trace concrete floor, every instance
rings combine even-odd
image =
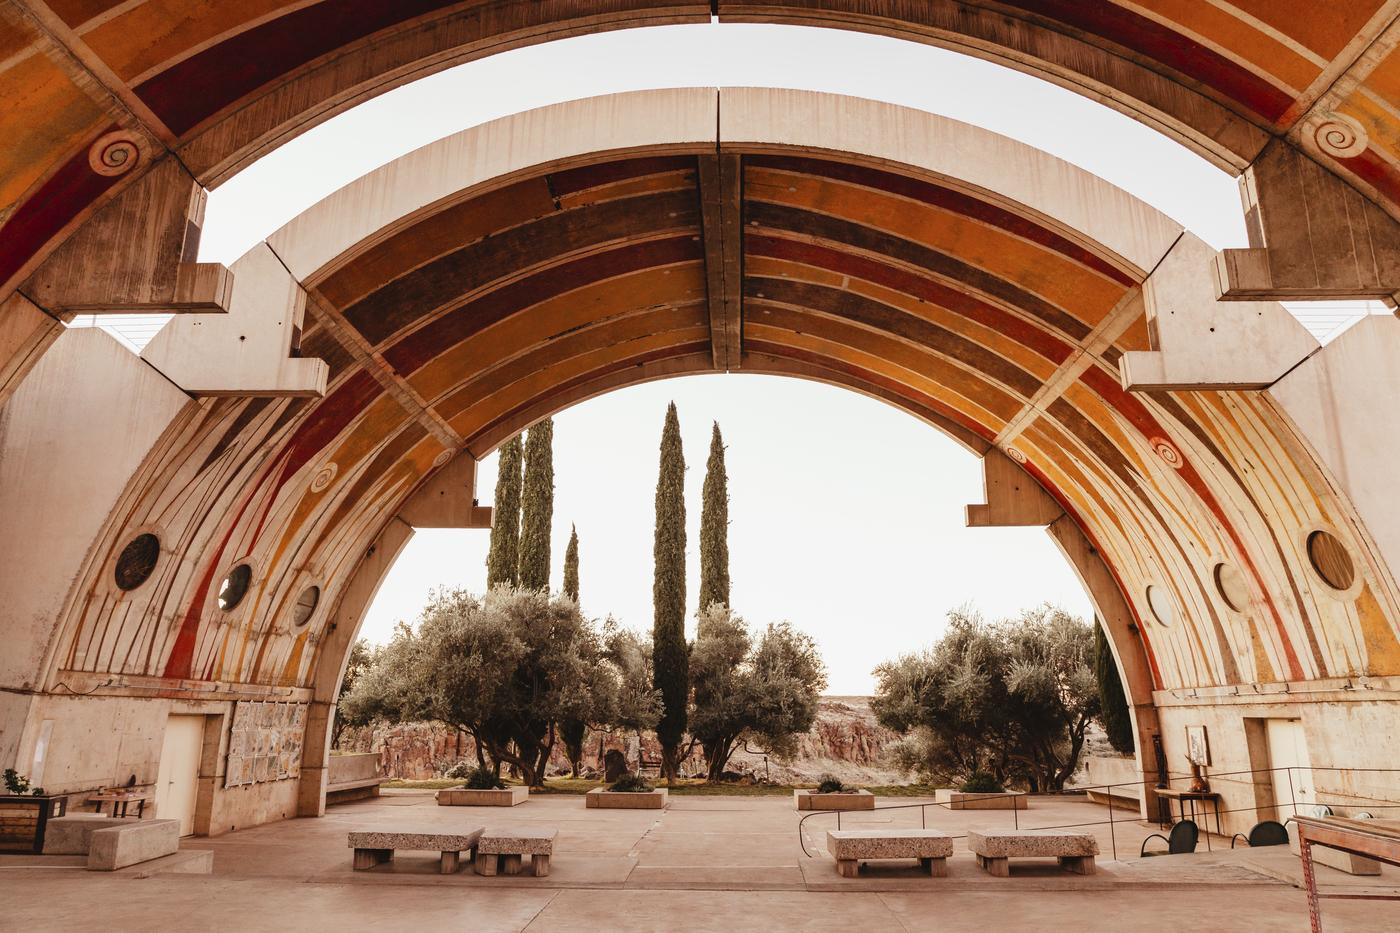
[[[1297,860],[1284,849],[1230,851],[1219,846],[1209,854],[1137,860],[1139,841],[1155,828],[1126,821],[1113,829],[1122,861],[1112,861],[1108,827],[1095,827],[1103,851],[1098,875],[1083,877],[1061,873],[1052,862],[1014,863],[1011,879],[994,879],[978,869],[959,843],[947,878],[932,879],[899,862],[873,866],[856,879],[839,878],[825,850],[825,833],[836,817],[822,814],[803,824],[809,857],[798,844],[798,815],[789,799],[676,797],[667,811],[586,810],[580,797],[541,796],[517,808],[439,808],[427,795],[396,795],[332,808],[324,819],[286,821],[209,839],[187,839],[184,848],[214,851],[213,875],[88,874],[77,859],[0,857],[0,930],[78,931],[269,930],[289,925],[298,932],[367,930],[584,931],[874,931],[1104,931],[1307,931],[1306,904],[1296,885]],[[393,863],[370,872],[352,873],[344,833],[357,828],[439,829],[478,826],[501,829],[534,824],[560,829],[549,878],[437,875],[437,853],[401,853]],[[1332,933],[1400,933],[1400,902],[1331,900],[1323,903],[1325,929]],[[1080,801],[1037,799],[1018,817],[1023,828],[1106,820],[1107,809]],[[974,825],[1011,825],[1011,812],[951,812],[929,807],[928,825],[956,833]],[[1400,890],[1400,873],[1359,880],[1324,867],[1319,877],[1330,890]],[[912,809],[842,815],[842,825],[918,826],[921,811]],[[889,797],[881,807],[910,802]]]

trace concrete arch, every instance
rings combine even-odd
[[[229,701],[277,698],[323,726],[354,627],[409,526],[428,520],[479,527],[470,460],[525,424],[595,393],[687,371],[766,371],[836,382],[891,402],[949,432],[984,457],[988,501],[968,511],[971,524],[1047,524],[1086,581],[1111,631],[1144,737],[1155,708],[1168,756],[1180,767],[1180,726],[1202,717],[1227,736],[1316,690],[1305,715],[1322,748],[1345,718],[1365,714],[1394,729],[1393,707],[1334,698],[1343,681],[1393,699],[1400,663],[1392,504],[1367,492],[1387,470],[1370,429],[1393,418],[1362,387],[1379,361],[1340,362],[1273,302],[1217,303],[1211,250],[1159,214],[1098,179],[1024,146],[957,122],[865,101],[786,91],[682,89],[581,101],[501,120],[430,145],[332,195],[236,263],[224,318],[178,317],[140,360],[112,353],[103,334],[67,334],[7,404],[0,496],[20,531],[2,556],[18,571],[0,603],[16,651],[5,670],[8,758],[31,760],[44,722],[70,722],[119,706],[147,726],[173,700],[230,713]],[[304,754],[305,781],[236,781],[216,793],[207,830],[316,809],[325,746]],[[1325,591],[1296,534],[1303,525],[1336,528],[1363,584],[1346,600]],[[163,528],[165,553],[144,585],[114,597],[103,576],[136,528]],[[81,787],[84,760],[128,753],[63,737],[50,746],[48,784]],[[219,574],[245,556],[261,569],[242,609],[225,615],[214,604]],[[1227,606],[1210,573],[1220,558],[1239,566],[1250,598],[1244,613]],[[1354,415],[1338,428],[1295,384],[1321,379]],[[320,582],[326,611],[298,629],[290,610],[307,581]],[[51,484],[80,491],[67,505],[82,521],[56,535]],[[130,425],[113,420],[103,398],[140,391]],[[1146,587],[1159,587],[1178,611],[1171,622],[1153,621]],[[114,451],[111,465],[88,476],[93,436]],[[1394,344],[1400,322],[1383,320],[1370,345]],[[1345,762],[1360,767],[1375,750],[1344,747]],[[1221,767],[1248,767],[1241,738]]]

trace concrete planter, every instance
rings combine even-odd
[[[524,786],[512,786],[504,789],[494,790],[479,790],[462,787],[444,789],[437,792],[436,798],[438,806],[515,806],[528,801],[529,789]]]
[[[799,789],[793,791],[797,810],[825,810],[829,811],[874,810],[875,796],[866,790],[843,793],[819,793],[813,790]]]
[[[1019,792],[987,793],[965,792],[939,788],[935,793],[936,803],[945,804],[952,810],[1004,810],[1009,809],[1024,810],[1028,808],[1028,799],[1026,794]]]
[[[660,788],[645,792],[627,792],[611,791],[605,788],[595,788],[585,794],[586,808],[621,809],[664,809],[668,803],[668,789]]]

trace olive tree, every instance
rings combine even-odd
[[[749,738],[761,743],[768,752],[781,756],[794,752],[797,737],[810,729],[815,721],[820,696],[826,685],[825,668],[813,639],[785,622],[769,625],[755,643],[744,620],[716,602],[700,614],[696,639],[691,652],[691,674],[694,691],[689,721],[691,734],[706,756],[708,781],[717,781],[739,744]]]
[[[1092,667],[1093,638],[1090,626],[1058,609],[1044,605],[1022,613],[1019,618],[990,623],[968,610],[953,610],[944,636],[930,648],[883,664],[876,668],[877,690],[871,707],[882,725],[903,735],[890,752],[896,766],[937,782],[960,780],[982,770],[1003,783],[1020,782],[1034,791],[1062,789],[1078,762],[1088,724],[1099,713],[1099,697]]]

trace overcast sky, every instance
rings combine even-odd
[[[570,409],[556,419],[555,587],[571,522],[581,536],[581,599],[586,613],[645,629],[651,625],[653,499],[661,423],[668,400],[678,403],[686,449],[691,604],[697,595],[700,491],[712,420],[720,422],[729,448],[732,604],[755,626],[785,618],[817,637],[826,658],[832,694],[868,694],[875,663],[934,641],[950,608],[969,603],[994,616],[1049,600],[1087,618],[1090,605],[1070,570],[1041,529],[965,529],[963,506],[981,500],[980,464],[949,438],[891,407],[844,390],[789,379],[730,375],[683,378],[617,392]],[[1246,245],[1235,181],[1185,149],[1132,120],[1073,93],[1002,67],[923,45],[835,30],[714,24],[619,31],[502,53],[386,93],[288,143],[210,194],[201,259],[228,263],[310,204],[383,162],[463,128],[529,108],[603,93],[675,86],[798,87],[885,100],[972,122],[1036,146],[1091,170],[1173,216],[1216,247]],[[487,538],[485,531],[421,531],[410,543],[368,614],[362,635],[382,642],[398,619],[414,619],[431,588],[441,585],[482,588]],[[497,470],[494,454],[480,466],[481,500],[489,504]]]

